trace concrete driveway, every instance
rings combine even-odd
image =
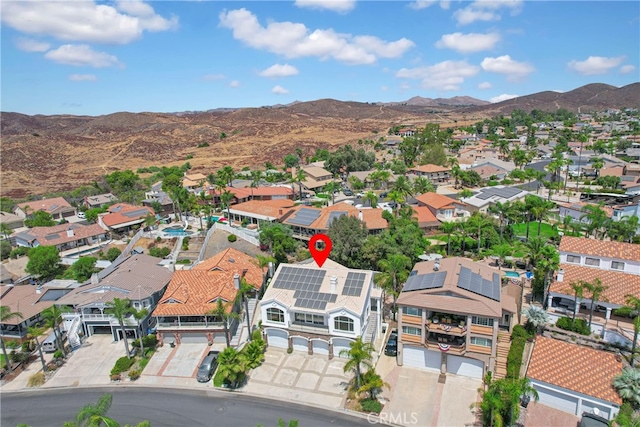
[[[343,369],[346,359],[335,358],[330,361],[327,356],[317,355],[310,355],[300,352],[287,353],[285,349],[273,348],[268,348],[265,354],[265,360],[262,365],[252,371],[248,381],[242,390],[253,394],[271,397],[276,396],[284,400],[334,408],[342,408],[342,403],[350,376],[344,373]]]
[[[197,344],[193,343],[183,343],[171,348],[168,344],[158,348],[143,371],[139,380],[140,383],[151,385],[201,387],[213,387],[212,382],[202,383],[197,383],[196,378],[197,370],[205,356],[212,350],[222,351],[225,345],[215,345],[211,346],[201,343]]]

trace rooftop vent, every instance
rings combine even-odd
[[[435,271],[439,271],[440,268],[440,264],[439,260],[436,260],[434,263],[434,265],[433,270]]]
[[[337,278],[336,276],[332,276],[330,279],[330,292],[333,294],[337,293],[336,289],[337,287]]]
[[[229,258],[228,261],[231,263],[235,263],[235,260],[233,258]]]

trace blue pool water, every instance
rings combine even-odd
[[[516,272],[512,271],[506,271],[505,274],[506,277],[519,278],[520,278],[520,274]]]
[[[163,232],[169,235],[174,236],[189,236],[192,232],[184,231],[183,227],[179,226],[171,226],[173,227],[168,227],[164,229],[163,228]]]

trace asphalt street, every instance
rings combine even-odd
[[[2,393],[1,402],[0,426],[15,426],[21,422],[33,427],[47,427],[62,426],[64,422],[74,420],[76,413],[86,404],[95,403],[103,393],[112,393],[113,403],[107,415],[123,425],[127,423],[134,425],[143,420],[149,420],[152,427],[188,426],[193,427],[205,426],[210,427],[254,427],[259,424],[265,427],[277,426],[279,417],[285,420],[285,426],[289,420],[297,419],[300,426],[309,427],[337,426],[346,427],[371,425],[366,419],[354,417],[336,412],[279,401],[217,391],[202,391],[157,389],[142,387],[109,387],[98,389],[64,389],[8,393]]]

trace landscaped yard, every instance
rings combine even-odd
[[[557,231],[552,225],[542,222],[540,230],[540,235],[549,238],[557,236]],[[519,223],[513,225],[514,230],[514,234],[518,236],[526,236],[526,223]],[[530,237],[538,235],[538,221],[534,222],[531,222],[529,226],[529,235]]]

